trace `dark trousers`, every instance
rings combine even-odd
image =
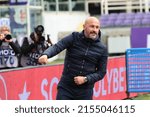
[[[93,88],[89,89],[82,89],[78,88],[64,87],[60,86],[56,89],[58,89],[56,100],[92,100],[93,94]]]

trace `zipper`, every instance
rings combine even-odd
[[[90,43],[88,43],[88,46],[86,50],[85,54],[86,56],[89,50]]]

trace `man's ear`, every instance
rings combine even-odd
[[[85,24],[83,24],[83,29],[85,29]]]

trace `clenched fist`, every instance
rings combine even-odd
[[[42,55],[38,60],[38,62],[42,64],[46,64],[48,61],[48,56],[46,55]]]

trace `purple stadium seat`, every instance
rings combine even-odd
[[[115,16],[109,16],[108,20],[113,20],[113,21],[117,19],[117,17]]]
[[[100,24],[102,28],[108,27],[107,26],[107,21],[100,21]]]
[[[114,24],[116,27],[120,27],[123,26],[123,19],[117,19]]]
[[[132,25],[135,26],[140,26],[141,24],[141,19],[135,19],[132,21]]]
[[[146,13],[147,14],[144,14],[143,18],[146,19],[150,19],[150,14]]]
[[[100,19],[100,22],[105,22],[109,20],[107,19],[102,19],[104,18]]]
[[[117,16],[117,14],[115,13],[108,15],[103,15],[100,17],[101,27],[104,27],[102,28],[106,27],[110,27],[114,26],[114,21],[116,20]]]
[[[126,20],[130,20],[131,18],[131,20],[135,18],[135,14],[133,13],[127,13],[125,18]]]
[[[146,19],[148,18],[144,19],[143,19],[141,23],[143,24],[141,25],[145,25],[143,26],[148,25],[149,27],[150,23],[150,19]]]
[[[132,20],[130,19],[125,19],[123,23],[124,26],[132,26]]]
[[[103,15],[100,17],[100,21],[103,20],[108,20],[109,15]]]
[[[118,16],[126,16],[126,13],[119,13]]]
[[[110,27],[114,26],[114,20],[108,20],[106,24],[108,28],[109,27]]]
[[[126,14],[124,13],[119,13],[117,17],[117,20],[124,20],[126,16]]]
[[[119,16],[118,18],[117,16],[117,20],[124,20],[126,18],[124,17]]]
[[[141,12],[135,14],[135,19],[142,19],[144,17],[144,13],[139,13]]]
[[[119,15],[116,13],[112,13],[108,16],[113,17],[117,17]]]

